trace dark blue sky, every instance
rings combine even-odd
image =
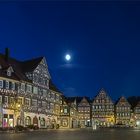
[[[64,92],[65,95],[72,96],[82,96],[84,95],[94,97],[102,87],[106,89],[110,96],[115,100],[122,95],[127,97],[131,95],[139,95],[140,79],[140,2],[101,2],[91,2],[71,2],[33,2],[0,2],[0,52],[4,52],[4,47],[9,47],[11,52],[11,56],[21,60],[29,59],[34,57],[45,56],[48,64],[50,73],[54,82],[60,90]],[[69,52],[72,56],[72,60],[69,63],[64,60],[64,55]]]

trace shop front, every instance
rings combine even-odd
[[[2,127],[6,128],[9,127],[14,127],[15,123],[14,125],[14,111],[6,109],[3,109],[2,122]]]

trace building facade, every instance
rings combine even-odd
[[[131,106],[127,100],[123,95],[118,101],[115,106],[115,120],[116,118],[115,122],[116,124],[121,125],[130,126],[131,124],[130,125],[131,113]]]
[[[70,122],[70,107],[65,96],[62,96],[62,102],[60,108],[60,128],[70,128],[71,127]]]
[[[78,122],[79,126],[80,127],[82,128],[89,127],[91,126],[91,108],[90,99],[87,97],[77,97],[77,104],[78,118],[79,124]]]
[[[135,124],[134,123],[135,127],[136,127],[140,128],[140,102],[138,102],[138,103],[134,108],[134,116],[133,117]]]
[[[94,99],[92,105],[92,123],[98,125],[96,126],[104,127],[108,127],[113,126],[115,122],[113,121],[115,121],[114,116],[114,105],[110,97],[109,97],[104,89],[101,89],[99,93]]]
[[[43,57],[33,59],[26,61],[19,61],[13,58],[9,57],[9,53],[7,48],[5,54],[6,55],[0,54],[0,127],[13,127],[17,125],[21,125],[26,126],[33,125],[40,128],[46,128],[58,123],[58,117],[60,109],[60,105],[61,93],[53,89],[50,89],[50,79],[51,79],[46,61],[47,60]]]
[[[77,106],[77,102],[75,97],[67,97],[67,102],[69,106],[70,110],[70,128],[78,128],[78,115]]]

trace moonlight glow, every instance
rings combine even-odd
[[[71,57],[68,53],[65,57],[65,58],[68,62],[71,58]]]

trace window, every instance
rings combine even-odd
[[[11,76],[11,71],[9,70],[7,70],[7,76]]]
[[[37,100],[32,99],[32,106],[37,106]]]
[[[12,72],[14,72],[12,67],[10,66],[7,70],[7,76],[11,76]]]
[[[42,106],[41,101],[38,101],[38,107],[41,107]]]
[[[14,102],[14,97],[10,97],[10,104],[13,104]]]
[[[52,97],[51,96],[50,91],[48,94],[48,98]]]
[[[33,92],[34,94],[38,94],[38,87],[33,87]]]
[[[59,101],[59,95],[56,95],[56,101]]]
[[[25,119],[25,124],[26,126],[31,125],[31,119],[28,115]]]
[[[97,104],[99,102],[97,98],[95,101]]]
[[[47,94],[47,90],[43,89],[43,96],[46,96]]]
[[[30,99],[26,98],[25,99],[25,104],[26,106],[30,106]]]
[[[67,113],[68,112],[66,107],[64,110],[64,113]]]
[[[18,104],[22,104],[22,98],[18,98]]]
[[[15,90],[15,83],[12,82],[11,85],[11,89],[14,90]]]
[[[5,96],[4,99],[4,103],[8,103],[8,96]]]
[[[5,85],[6,89],[9,89],[9,81],[6,81]]]
[[[0,88],[3,88],[3,80],[0,80]]]
[[[21,83],[21,90],[24,91],[25,91],[25,84],[23,83]]]
[[[42,107],[46,107],[46,102],[44,101],[42,101]]]
[[[30,92],[31,94],[32,90],[32,86],[31,85],[27,85],[27,92]]]

